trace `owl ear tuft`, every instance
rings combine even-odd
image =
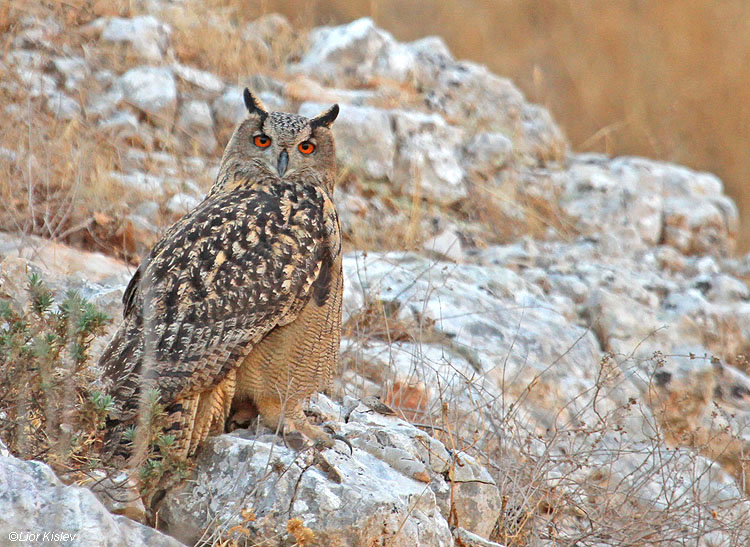
[[[325,127],[330,128],[330,127],[337,117],[339,113],[339,108],[338,104],[335,104],[327,110],[315,117],[310,120],[310,125],[313,127]]]
[[[260,99],[256,97],[250,92],[248,88],[245,88],[243,94],[244,103],[249,113],[252,114],[254,113],[259,115],[263,119],[267,118],[268,113]]]

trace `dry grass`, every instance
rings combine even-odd
[[[750,195],[745,182],[750,166],[750,64],[746,63],[750,42],[750,3],[740,1],[682,0],[602,2],[598,0],[496,0],[492,2],[451,0],[437,3],[426,0],[277,0],[213,0],[213,4],[230,5],[243,17],[251,19],[264,12],[279,11],[302,26],[345,22],[367,14],[403,41],[431,34],[443,36],[456,57],[473,59],[514,80],[532,101],[546,105],[563,127],[575,150],[596,150],[616,154],[634,154],[673,161],[718,174],[741,209],[743,227],[739,240],[740,250],[750,250]]]
[[[458,213],[465,219],[482,227],[482,233],[474,234],[477,246],[488,244],[509,244],[524,236],[543,239],[553,232],[560,239],[571,241],[577,234],[575,219],[570,218],[557,204],[557,199],[552,195],[540,195],[527,189],[542,187],[538,183],[530,184],[529,177],[539,178],[547,176],[544,174],[518,173],[511,171],[505,175],[506,179],[500,186],[475,179],[471,183],[472,187],[466,199],[456,207]]]
[[[104,85],[93,76],[98,69],[121,73],[143,62],[130,49],[120,44],[97,42],[94,48],[89,42],[96,37],[85,26],[99,16],[131,16],[139,13],[135,2],[127,0],[107,1],[82,0],[39,2],[12,0],[0,7],[0,27],[4,32],[0,50],[0,62],[19,46],[12,46],[13,41],[24,35],[25,19],[45,20],[48,16],[66,25],[64,32],[47,37],[50,47],[34,48],[39,61],[34,78],[57,78],[51,62],[54,55],[83,57],[92,71],[76,88],[73,97],[83,108],[82,116],[69,120],[58,117],[43,96],[38,96],[13,68],[13,63],[0,63],[0,76],[4,84],[0,90],[0,110],[3,114],[3,129],[0,133],[0,230],[24,234],[32,234],[113,255],[129,261],[138,262],[142,236],[126,218],[136,205],[153,198],[134,188],[125,187],[114,180],[110,173],[123,171],[125,154],[133,148],[146,152],[167,151],[174,153],[177,140],[167,130],[149,128],[138,135],[121,137],[98,126],[98,120],[85,106],[89,97],[104,90]],[[165,215],[152,220],[158,225],[170,219]],[[158,171],[157,166],[143,167],[148,173]]]
[[[519,397],[504,412],[487,408],[485,426],[479,433],[458,420],[447,404],[442,406],[445,413],[420,417],[419,422],[428,424],[432,435],[441,440],[460,461],[461,453],[471,454],[489,468],[500,489],[502,509],[490,539],[509,546],[526,547],[552,542],[556,545],[620,545],[624,546],[709,544],[712,533],[721,536],[722,545],[741,546],[747,541],[747,514],[731,509],[748,503],[746,497],[726,491],[727,499],[718,503],[706,486],[706,479],[718,472],[716,466],[700,469],[706,462],[698,456],[718,446],[717,439],[705,439],[705,443],[691,446],[693,450],[678,449],[664,440],[669,430],[660,430],[646,442],[629,442],[618,425],[620,408],[599,416],[599,420],[591,420],[591,403],[596,409],[596,398],[566,421],[544,432],[536,431],[521,419],[517,410],[522,402]],[[388,403],[400,416],[408,418],[414,409],[391,399]],[[603,390],[610,379],[602,377],[594,389]],[[530,383],[528,393],[532,396],[536,387]]]
[[[750,70],[739,53],[745,51],[750,21],[750,5],[741,2],[669,1],[654,3],[545,0],[531,3],[502,0],[492,3],[360,1],[302,2],[294,0],[211,0],[186,9],[180,6],[166,7],[163,16],[173,27],[172,44],[179,60],[217,73],[234,82],[251,73],[275,74],[283,64],[297,55],[305,29],[317,24],[344,21],[367,14],[404,41],[431,33],[444,36],[457,57],[473,58],[514,79],[533,100],[550,107],[577,149],[639,154],[668,159],[716,172],[725,179],[729,193],[738,201],[746,221],[740,236],[740,251],[750,246],[750,193],[743,189],[743,175],[749,170],[746,155],[750,139],[748,116]],[[62,203],[57,212],[31,222],[31,231],[52,238],[66,233],[65,240],[102,249],[114,244],[119,255],[134,259],[132,236],[106,201],[109,190],[94,183],[92,201],[66,215],[64,193],[77,177],[79,187],[87,188],[108,168],[117,165],[117,152],[87,124],[72,128],[43,116],[38,103],[6,95],[0,102],[22,104],[23,114],[5,125],[11,129],[0,137],[6,149],[38,137],[35,148],[60,164],[44,166],[55,185],[38,199]],[[82,0],[37,2],[13,0],[0,7],[0,27],[4,31],[0,54],[6,55],[24,17],[53,15],[71,26],[81,26],[102,15],[132,16],[140,13],[140,3],[133,0],[104,1]],[[425,205],[388,202],[388,212],[405,216],[406,229],[397,231],[399,242],[385,241],[364,222],[362,230],[353,225],[350,243],[361,248],[418,248]],[[3,179],[6,213],[1,229],[18,229],[31,221],[18,197],[26,193],[18,174],[30,174],[25,156],[11,172],[7,161],[0,160]],[[293,20],[298,33],[282,31],[267,44],[242,35],[247,24],[261,13],[283,12]],[[125,48],[98,43],[92,65],[121,71],[139,62]],[[555,220],[556,211],[538,212],[532,203],[521,230],[528,221],[536,234]],[[487,207],[471,213],[492,224],[509,226],[501,207]],[[55,38],[57,46],[65,45],[79,52],[87,38],[74,32]],[[71,233],[94,225],[98,233],[75,240]],[[116,220],[97,227],[93,213]]]
[[[532,98],[553,108],[577,147],[664,157],[716,171],[730,183],[743,168],[740,148],[747,148],[748,128],[741,124],[748,104],[741,54],[744,37],[743,5],[728,1],[709,11],[707,2],[607,3],[540,0],[534,4],[503,1],[466,8],[467,3],[391,2],[297,2],[242,2],[238,0],[210,0],[190,13],[174,7],[168,18],[174,26],[173,43],[178,59],[235,80],[257,71],[272,73],[296,52],[297,36],[285,35],[269,48],[237,47],[247,22],[263,12],[281,10],[307,26],[369,13],[403,40],[434,32],[445,36],[458,57],[475,57],[517,80]],[[517,409],[544,396],[533,381],[511,405],[494,413],[479,407],[469,416],[457,414],[439,392],[439,411],[426,407],[424,386],[394,384],[383,400],[403,414],[434,425],[433,433],[451,447],[456,458],[467,451],[491,468],[503,496],[504,506],[492,538],[509,545],[533,545],[541,540],[583,545],[691,544],[712,528],[737,535],[736,545],[746,544],[748,525],[746,518],[735,521],[731,511],[711,515],[712,503],[672,497],[666,507],[643,495],[644,484],[662,485],[667,492],[680,469],[682,453],[668,449],[664,434],[640,449],[645,458],[640,474],[622,478],[615,473],[633,453],[631,444],[605,445],[620,434],[614,411],[587,423],[588,410],[579,412],[556,430],[534,435],[519,418]],[[66,122],[55,119],[36,98],[4,92],[0,105],[17,104],[21,108],[5,118],[0,147],[15,151],[13,160],[0,158],[0,229],[35,234],[112,251],[134,259],[122,220],[130,203],[107,174],[120,168],[124,148],[143,144],[113,142],[86,121]],[[450,211],[459,218],[509,228],[495,235],[501,241],[517,237],[517,228],[542,236],[550,228],[567,237],[572,234],[570,223],[522,193],[521,179],[514,194],[506,195],[481,187],[465,210]],[[396,222],[392,230],[372,230],[366,219],[348,233],[348,245],[361,249],[418,248],[424,235],[423,220],[433,212],[424,200],[377,194],[382,185],[370,186],[343,173],[343,186],[359,184],[358,195],[379,198]],[[0,7],[1,55],[6,55],[23,14],[42,16],[50,10],[69,24],[81,25],[100,15],[136,15],[137,2],[74,1],[37,3],[12,0]],[[372,301],[345,326],[347,337],[363,344],[372,341],[450,344],[432,338],[431,325],[394,320],[394,313],[380,302]],[[92,62],[121,71],[136,61],[118,48],[104,48]],[[311,538],[301,522],[291,522],[289,531],[301,545]],[[702,438],[689,442],[695,452],[708,451],[715,439]],[[86,38],[72,34],[58,39],[72,48],[81,48]],[[520,206],[525,218],[514,218],[501,206],[504,201]],[[35,409],[28,422],[44,425],[47,409]],[[98,442],[99,425],[95,424],[95,434],[81,439],[87,447]],[[483,436],[494,441],[481,447],[477,442],[478,421]],[[728,85],[724,92],[714,92],[704,82]],[[611,363],[603,358],[602,389]],[[211,15],[218,17],[213,28],[202,23]],[[736,32],[723,35],[716,29],[732,27]],[[256,518],[249,512],[242,527]],[[156,145],[171,150],[169,140]],[[35,456],[47,446],[32,447]],[[245,528],[229,530],[240,537]],[[732,470],[739,479],[744,468]]]
[[[49,239],[76,242],[91,236],[96,232],[97,224],[95,217],[99,215],[112,215],[122,211],[125,205],[104,174],[116,168],[119,162],[117,149],[81,121],[61,121],[45,111],[31,97],[16,102],[21,107],[17,117],[6,116],[6,129],[0,136],[0,147],[15,151],[15,157],[0,158],[0,230],[39,235]]]
[[[175,54],[181,61],[219,75],[231,82],[242,82],[250,74],[273,74],[298,55],[303,42],[304,32],[298,34],[290,28],[268,24],[260,33],[256,30],[246,31],[246,27],[250,20],[240,10],[240,5],[210,1],[205,3],[193,2],[188,9],[179,5],[164,10],[162,16],[173,28],[171,40],[175,48]]]
[[[746,430],[741,421],[724,429],[720,418],[709,427],[699,419],[704,411],[723,413],[711,400],[714,377],[706,378],[706,396],[696,400],[678,387],[668,401],[644,395],[642,401],[632,397],[618,405],[620,391],[629,392],[627,379],[644,365],[630,355],[603,354],[591,385],[564,402],[552,403],[556,396],[550,392],[555,363],[540,371],[529,367],[528,374],[508,380],[499,399],[486,391],[455,360],[472,358],[424,319],[403,320],[393,302],[384,302],[366,294],[362,310],[351,315],[342,332],[349,343],[342,353],[341,393],[366,400],[377,394],[395,414],[423,428],[450,448],[454,466],[467,453],[487,467],[499,486],[503,506],[491,539],[511,546],[558,545],[745,545],[748,540]],[[471,405],[458,400],[448,379],[452,375],[462,378],[462,397],[471,397]],[[439,361],[423,350],[425,345],[440,345],[443,355]],[[657,353],[647,367],[653,373],[662,366],[665,357]],[[721,468],[737,480],[732,487],[720,479]],[[646,379],[651,390],[661,389],[654,377]],[[404,351],[410,353],[410,369],[403,368]],[[368,352],[361,349],[385,344],[387,349]],[[665,413],[664,405],[683,422],[676,422]],[[694,417],[688,429],[683,420],[688,412]],[[632,427],[631,418],[642,424],[640,432]],[[451,511],[451,524],[462,524]],[[547,411],[551,424],[540,417]]]
[[[45,16],[52,15],[59,21],[63,22],[67,25],[80,25],[88,23],[98,17],[107,16],[114,16],[129,17],[133,12],[133,5],[136,0],[9,0],[0,7],[0,30],[5,32],[14,28],[24,16]],[[3,36],[10,41],[11,36]]]

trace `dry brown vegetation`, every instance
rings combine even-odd
[[[568,136],[575,150],[639,155],[676,162],[718,174],[741,209],[743,227],[738,247],[746,252],[750,246],[750,193],[744,181],[750,172],[750,41],[750,3],[740,0],[661,0],[657,1],[545,0],[442,1],[416,0],[211,0],[212,4],[231,5],[239,16],[251,19],[264,12],[279,11],[301,26],[346,22],[366,14],[403,41],[433,34],[444,37],[455,56],[487,64],[493,71],[513,79],[532,101],[547,105]]]
[[[272,50],[231,47],[242,39],[243,26],[262,12],[282,11],[301,29],[369,14],[403,40],[434,33],[444,36],[457,57],[476,59],[513,78],[532,99],[550,107],[578,150],[602,150],[612,153],[634,153],[677,161],[719,173],[739,203],[750,210],[750,194],[743,194],[740,184],[749,162],[742,154],[750,139],[747,51],[750,45],[750,6],[738,1],[597,2],[593,0],[459,2],[332,0],[327,2],[208,0],[193,12],[171,12],[175,52],[181,61],[210,70],[231,81],[261,69],[270,74],[295,52],[298,36],[284,36]],[[532,545],[540,539],[585,545],[602,544],[637,545],[695,541],[711,530],[707,527],[685,530],[685,523],[699,522],[728,533],[734,531],[739,546],[746,537],[747,521],[728,521],[731,512],[697,521],[693,514],[710,512],[712,504],[674,499],[665,508],[652,499],[638,499],[640,487],[614,473],[628,449],[622,446],[602,449],[602,441],[618,433],[614,412],[595,423],[573,423],[532,439],[516,416],[522,397],[532,397],[533,380],[509,409],[482,424],[482,433],[499,439],[491,451],[478,455],[498,480],[505,505],[492,538],[509,545]],[[123,218],[130,204],[106,174],[121,167],[121,152],[129,146],[143,147],[142,143],[115,143],[86,121],[59,122],[20,88],[17,95],[0,96],[0,104],[17,104],[20,108],[4,120],[0,146],[18,152],[13,162],[0,157],[0,230],[31,233],[113,252],[136,261]],[[79,385],[75,402],[39,386],[39,401],[80,407],[91,435],[59,440],[47,431],[58,427],[47,408],[28,406],[27,429],[15,428],[22,440],[4,437],[12,449],[29,457],[44,457],[51,448],[78,463],[89,447],[99,442],[105,401],[93,397]],[[515,238],[518,226],[526,233],[543,233],[549,226],[564,234],[573,229],[556,211],[542,210],[529,196],[493,194],[494,200],[483,199],[492,189],[481,189],[468,208],[474,220],[508,227],[498,238]],[[0,55],[7,53],[18,19],[27,14],[43,16],[49,10],[72,25],[81,25],[100,15],[136,15],[136,1],[76,0],[41,2],[13,0],[0,6]],[[389,212],[403,220],[405,229],[394,234],[372,231],[366,221],[350,235],[349,245],[358,248],[414,248],[420,245],[422,220],[432,212],[428,203],[380,195]],[[393,383],[383,400],[403,415],[433,424],[433,433],[460,454],[475,447],[475,438],[461,438],[455,416],[443,410],[427,415],[423,387]],[[431,326],[394,321],[392,311],[377,301],[369,304],[346,325],[346,337],[364,344],[369,340],[430,342]],[[669,488],[674,470],[696,459],[668,449],[662,438],[644,450],[650,458],[672,455],[670,461],[653,462],[653,470],[643,479]],[[44,307],[30,321],[19,316],[13,324],[30,324],[33,331],[16,330],[20,343],[47,331],[64,330]],[[136,62],[119,49],[102,46],[100,64],[121,70]],[[500,206],[504,199],[524,206],[530,219],[516,226]],[[358,193],[369,198],[377,192],[345,172],[341,186],[364,184]],[[208,32],[200,21],[214,13],[224,33]],[[308,530],[296,521],[288,531],[303,545]],[[78,48],[83,38],[72,33],[59,39]],[[608,357],[602,361],[602,387],[612,364]],[[344,353],[345,369],[363,366]],[[171,151],[173,145],[167,138],[155,146]],[[697,439],[693,448],[709,447],[709,439]],[[29,444],[30,432],[38,434],[44,442]],[[58,340],[52,346],[57,352],[68,347]]]
[[[156,129],[155,138],[145,141],[138,137],[119,138],[96,124],[97,120],[84,109],[80,118],[66,120],[58,118],[32,90],[33,86],[23,81],[6,65],[0,62],[0,76],[6,84],[0,92],[0,105],[6,105],[0,138],[0,148],[12,152],[0,154],[0,231],[37,235],[92,250],[100,251],[137,263],[140,259],[137,234],[126,216],[145,197],[137,190],[124,187],[112,178],[111,173],[122,171],[123,157],[130,147],[146,151],[175,151],[175,137],[168,131]],[[45,18],[49,16],[70,26],[76,32],[64,32],[50,38],[52,51],[66,51],[85,56],[91,69],[105,69],[122,72],[141,63],[131,50],[117,44],[98,43],[96,48],[89,47],[90,34],[84,25],[102,16],[132,16],[139,13],[134,3],[126,0],[108,1],[83,0],[36,2],[25,0],[13,0],[0,8],[0,29],[4,30],[0,49],[0,61],[10,54],[12,41],[23,32],[25,17]],[[88,97],[103,90],[103,84],[88,75],[76,89],[76,100],[85,106]],[[42,74],[50,73],[52,55],[44,55],[38,69]],[[154,222],[165,228],[170,219],[155,218]]]
[[[549,107],[577,150],[598,150],[613,154],[637,154],[679,162],[719,174],[740,207],[743,221],[738,248],[747,251],[750,241],[750,195],[742,183],[750,165],[746,152],[750,147],[750,66],[746,61],[750,44],[750,4],[738,1],[715,3],[705,0],[646,2],[599,2],[592,0],[429,2],[425,0],[333,0],[329,2],[289,0],[208,0],[187,10],[179,6],[168,8],[165,15],[174,29],[172,40],[179,60],[216,72],[231,82],[257,70],[271,74],[298,53],[303,30],[318,24],[343,22],[368,14],[403,41],[434,33],[444,37],[457,57],[477,60],[512,78],[532,100]],[[6,120],[0,146],[23,142],[50,157],[67,158],[58,165],[41,166],[55,187],[35,190],[43,202],[53,196],[64,204],[62,192],[74,180],[86,192],[107,169],[116,168],[117,156],[89,124],[65,126],[40,113],[38,105],[21,97],[0,97],[0,101],[25,105],[17,119]],[[91,206],[71,211],[68,216],[32,221],[31,232],[72,242],[102,249],[114,245],[120,255],[136,260],[127,226],[95,199]],[[140,12],[139,2],[82,0],[37,2],[13,0],[0,7],[1,53],[6,56],[21,17],[51,14],[71,25],[83,25],[102,15],[132,16]],[[14,164],[24,166],[23,177],[9,171],[11,162],[2,161],[3,229],[29,231],[27,210],[33,203],[18,203],[35,168],[22,158]],[[300,34],[275,36],[269,48],[242,35],[246,24],[261,14],[275,11],[288,15]],[[120,49],[99,44],[101,65],[121,71],[137,62]],[[59,41],[75,48],[85,43],[85,36],[64,32]],[[411,222],[418,218],[412,206],[404,209]],[[94,213],[100,213],[106,227],[95,224]],[[376,248],[378,242],[363,241],[363,248]],[[84,225],[89,233],[75,240]],[[106,196],[106,188],[88,194]],[[210,17],[213,26],[203,24]]]
[[[258,36],[253,33],[244,32],[246,23],[255,18],[241,17],[236,5],[216,5],[208,3],[193,3],[189,10],[179,5],[166,9],[164,16],[175,29],[171,40],[175,45],[175,53],[182,62],[204,69],[219,75],[231,82],[239,81],[248,75],[258,73],[273,74],[299,53],[303,40],[303,36],[288,32],[288,29],[280,28],[268,36]],[[210,25],[205,24],[207,20],[211,21]]]
[[[95,240],[108,248],[107,242],[115,236],[116,230],[109,234],[112,223],[107,220],[123,213],[128,204],[115,198],[120,194],[105,175],[118,164],[117,150],[103,138],[81,121],[61,122],[28,103],[28,108],[22,108],[17,120],[10,116],[7,130],[0,135],[0,146],[16,151],[15,161],[0,161],[0,230],[38,235],[51,239],[99,247]]]
[[[395,319],[395,310],[381,302],[369,299],[361,312],[353,316],[343,330],[352,345],[342,352],[344,374],[353,372],[381,387],[381,399],[392,412],[426,430],[451,450],[451,466],[461,465],[462,454],[470,454],[487,467],[498,485],[503,505],[490,539],[509,546],[526,547],[543,544],[589,546],[710,545],[712,535],[722,535],[721,544],[743,546],[748,538],[748,513],[733,510],[748,500],[740,495],[718,503],[705,487],[708,480],[720,480],[700,455],[708,456],[732,474],[746,493],[746,459],[741,456],[744,430],[713,433],[694,426],[688,434],[683,425],[664,419],[657,408],[659,425],[647,441],[634,441],[622,427],[623,412],[638,415],[645,407],[634,398],[624,406],[601,412],[608,390],[617,390],[625,372],[639,368],[633,356],[604,354],[600,360],[596,384],[558,410],[559,421],[553,428],[535,430],[522,416],[526,407],[545,408],[545,381],[541,372],[506,389],[503,402],[475,399],[472,412],[460,411],[445,386],[424,384],[422,368],[440,367],[421,354],[420,344],[435,342],[430,324],[408,323]],[[392,370],[375,368],[357,353],[356,347],[366,347],[369,341],[385,341],[390,345],[402,341],[415,343],[414,368],[408,379]],[[674,413],[685,412],[687,394],[681,393],[670,403]],[[654,370],[663,365],[664,356],[658,353],[652,358]],[[442,339],[442,346],[451,352],[458,348]],[[645,425],[653,422],[647,410],[641,417]],[[654,377],[648,382],[652,390],[659,390]]]

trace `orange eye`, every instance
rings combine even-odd
[[[265,148],[271,145],[271,138],[264,134],[262,134],[254,137],[253,141],[255,145],[261,148]]]
[[[315,145],[309,141],[305,141],[305,142],[299,144],[298,146],[298,150],[302,153],[307,155],[312,153],[315,149]]]

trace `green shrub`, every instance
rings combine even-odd
[[[92,450],[101,442],[105,419],[113,404],[112,398],[94,389],[94,376],[89,357],[91,344],[95,337],[102,334],[110,318],[75,291],[68,291],[57,306],[53,293],[37,274],[31,274],[26,289],[29,300],[23,310],[8,298],[0,302],[0,437],[10,450],[19,457],[45,460],[58,470],[67,470],[90,464]]]

